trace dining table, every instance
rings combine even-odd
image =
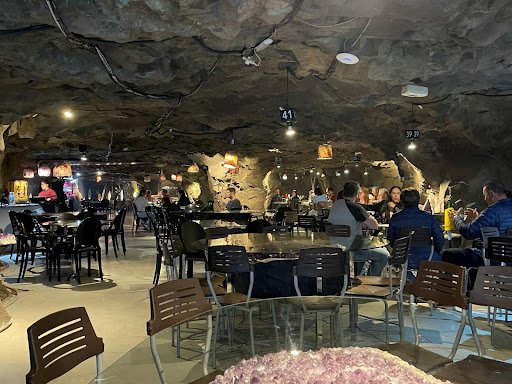
[[[251,297],[266,298],[292,296],[296,295],[293,283],[293,269],[297,264],[300,250],[305,248],[322,247],[338,247],[348,252],[386,247],[390,242],[381,236],[357,235],[347,241],[347,238],[331,237],[324,232],[294,233],[290,232],[285,234],[277,233],[251,233],[231,234],[225,237],[198,241],[198,246],[202,245],[205,250],[207,246],[226,245],[244,246],[253,266],[255,279]],[[237,292],[247,293],[249,285],[249,278],[248,274],[241,273],[234,276],[232,282]],[[322,286],[322,293],[327,294],[336,294],[343,284],[339,278],[326,279]],[[314,278],[300,277],[299,284],[301,291],[305,294],[316,294],[316,282]]]

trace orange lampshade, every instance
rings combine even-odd
[[[34,170],[29,168],[25,168],[23,171],[23,177],[26,178],[34,178]]]
[[[166,181],[166,177],[164,173],[161,173],[159,177],[159,180],[162,181]]]
[[[225,155],[224,160],[223,166],[226,168],[231,169],[236,169],[238,164],[238,155],[233,151],[227,151]]]
[[[181,182],[183,181],[183,177],[179,172],[176,176],[176,180],[177,182]]]
[[[333,155],[333,152],[332,145],[328,144],[323,144],[318,146],[318,160],[331,160]]]
[[[44,164],[40,164],[38,168],[38,176],[43,177],[47,177],[51,176],[51,169],[48,165]]]
[[[53,175],[56,177],[71,177],[72,175],[72,169],[71,164],[67,163],[63,163],[59,164],[53,168]]]
[[[187,172],[190,173],[197,173],[199,172],[199,168],[197,164],[195,163],[194,163],[188,167]]]

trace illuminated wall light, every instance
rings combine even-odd
[[[162,181],[166,181],[166,177],[162,169],[160,171],[159,180]]]
[[[324,178],[325,177],[325,173],[324,175],[323,171],[320,177]]]
[[[318,170],[316,173],[317,176],[320,176],[320,172]]]
[[[234,150],[230,150],[225,153],[223,165],[226,168],[231,169],[235,169],[237,168],[238,160],[238,156]]]
[[[309,172],[312,174],[314,173],[314,170],[312,169],[311,168]]]
[[[369,171],[365,169],[364,173],[362,174],[365,176],[366,176],[370,173],[367,172]]]
[[[97,174],[96,178],[96,182],[98,183],[102,181],[102,176],[99,174]]]
[[[298,180],[298,176],[296,174],[294,177],[295,180]]]
[[[187,172],[190,173],[197,173],[199,172],[199,168],[197,164],[194,162],[193,164],[188,167]]]
[[[340,175],[341,177],[341,172],[338,170],[335,171],[335,176],[339,177]]]
[[[80,160],[83,161],[87,161],[88,160],[85,153],[83,155],[82,153]]]

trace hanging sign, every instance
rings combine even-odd
[[[420,130],[405,130],[405,138],[409,140],[414,139],[419,139],[420,135]]]
[[[280,117],[282,122],[290,122],[295,121],[295,112],[293,109],[289,108],[281,110],[280,111]]]

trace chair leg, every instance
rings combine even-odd
[[[116,243],[115,235],[112,235],[112,245],[114,252],[116,258],[118,258],[117,249],[118,248]]]
[[[125,243],[124,228],[123,231],[120,232],[121,241],[122,245],[123,253],[125,256],[126,252],[126,245]]]
[[[203,372],[206,376],[208,373],[208,364],[210,352],[211,343],[212,331],[212,316],[210,313],[207,317],[207,334],[205,344],[205,353],[203,361]]]
[[[472,304],[469,304],[468,313],[468,318],[475,343],[477,347],[478,354],[480,357],[483,356],[484,352],[479,338],[472,313]],[[491,333],[492,335],[492,331],[491,329]]]
[[[415,345],[419,346],[419,340],[420,340],[418,327],[416,315],[417,304],[416,304],[414,295],[410,295],[410,309],[411,321],[412,323],[415,336]]]
[[[193,260],[189,259],[188,261],[187,259],[187,278],[193,278]]]
[[[24,264],[25,260],[24,253],[23,251],[21,252],[18,251],[18,254],[21,254],[19,269],[19,273],[17,281],[17,283],[19,283],[22,277],[23,273]]]
[[[103,354],[101,353],[97,355],[96,356],[96,371],[97,371],[95,383],[102,383],[102,379],[103,363]]]
[[[108,255],[108,235],[105,235],[105,254]]]
[[[250,308],[249,311],[249,324],[250,332],[251,350],[252,356],[255,356],[255,346],[254,337],[253,318],[253,308]]]
[[[467,311],[466,309],[462,309],[459,327],[456,335],[454,341],[451,352],[448,356],[449,359],[453,359],[457,351],[466,323],[467,315]]]
[[[75,271],[77,278],[77,283],[80,284],[81,284],[80,271],[80,257],[78,253],[77,252],[74,256],[75,265],[76,271]]]
[[[91,265],[92,259],[91,261],[92,257],[91,252],[87,252],[87,256],[88,270],[88,277],[92,276],[91,275]]]
[[[162,258],[160,253],[158,252],[157,252],[154,276],[153,283],[154,286],[158,285],[159,278],[161,269],[161,260]]]
[[[12,260],[14,251],[14,245],[16,244],[12,244],[11,247],[10,256],[10,260]]]
[[[397,298],[398,319],[399,321],[399,339],[401,344],[403,342],[404,320],[403,315],[404,311],[403,304],[403,298],[401,294]]]
[[[151,351],[156,368],[159,376],[160,382],[162,384],[167,384],[165,376],[163,367],[160,360],[156,345],[156,339],[154,335],[150,337],[150,345]]]
[[[101,262],[101,251],[99,247],[98,247],[97,251],[97,255],[98,269],[100,280],[103,281],[102,260]]]
[[[213,360],[212,365],[215,370],[216,366],[216,347],[218,335],[219,328],[220,322],[221,309],[218,309],[216,315],[215,323],[216,321],[215,328],[215,332],[213,340],[213,347],[212,358]]]
[[[389,342],[389,310],[387,300],[382,300],[384,305],[385,325],[385,341],[387,345]]]
[[[18,262],[18,260],[20,252],[21,246],[21,242],[18,236],[16,243],[16,255],[15,264],[19,263]]]
[[[304,328],[305,317],[304,312],[301,312],[300,332],[299,341],[299,346],[298,350],[301,351],[302,351],[303,346]]]

